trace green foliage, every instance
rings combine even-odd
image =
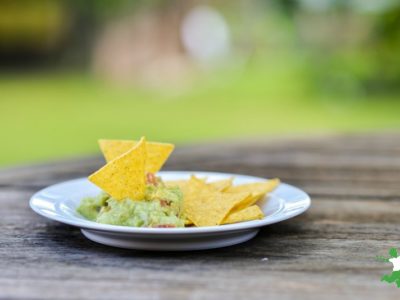
[[[389,259],[382,256],[376,256],[376,260],[382,262],[389,262]]]
[[[389,251],[389,255],[394,258],[398,257],[398,253],[396,248],[391,248]]]
[[[168,89],[153,91],[136,88],[121,89],[112,87],[83,75],[52,74],[0,79],[1,100],[0,105],[0,137],[2,144],[0,159],[1,165],[53,159],[61,157],[99,153],[96,142],[98,138],[136,138],[144,134],[151,140],[169,141],[179,143],[186,143],[240,137],[273,136],[335,132],[365,131],[400,128],[400,103],[396,97],[322,97],[309,92],[301,70],[294,68],[285,69],[285,64],[269,62],[268,68],[261,64],[242,73],[230,71],[217,73],[198,80],[193,88],[180,90]],[[293,67],[288,58],[281,60]]]

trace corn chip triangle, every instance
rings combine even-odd
[[[89,176],[89,180],[117,200],[121,200],[125,198],[140,200],[144,198],[146,185],[145,172],[147,152],[145,139],[144,137],[126,152],[107,162],[107,164],[97,171]]]

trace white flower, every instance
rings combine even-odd
[[[400,271],[400,256],[396,257],[398,258],[392,258],[388,260],[393,264],[393,271]]]

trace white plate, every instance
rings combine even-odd
[[[90,240],[110,246],[133,249],[178,251],[187,250],[197,250],[224,247],[244,242],[254,237],[261,227],[289,219],[302,213],[308,209],[311,202],[309,196],[303,191],[293,186],[283,183],[266,198],[258,202],[265,215],[263,219],[219,226],[178,228],[145,228],[121,226],[102,224],[87,220],[76,211],[81,199],[87,196],[96,196],[101,190],[91,183],[85,177],[50,186],[34,194],[30,200],[30,206],[35,212],[47,218],[81,228],[82,233]],[[187,179],[193,174],[199,177],[207,177],[211,181],[234,177],[233,185],[264,181],[265,179],[257,177],[235,174],[207,172],[196,172],[172,171],[170,172],[159,172],[158,175],[164,180],[170,180]]]

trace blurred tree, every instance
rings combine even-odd
[[[20,67],[24,69],[28,66],[75,67],[81,68],[89,65],[99,72],[112,73],[118,77],[131,77],[141,73],[143,77],[154,78],[164,72],[169,79],[169,73],[186,78],[185,70],[190,63],[185,58],[180,42],[179,32],[184,15],[195,5],[203,4],[215,7],[224,15],[229,14],[228,24],[232,34],[232,45],[239,61],[251,56],[251,61],[277,58],[282,53],[291,53],[300,63],[307,58],[304,68],[310,83],[319,92],[350,94],[368,92],[397,92],[400,87],[400,3],[390,0],[320,0],[272,0],[230,1],[175,0],[171,1],[155,0],[140,1],[130,0],[0,0],[0,66]]]
[[[366,49],[370,52],[369,56],[373,66],[370,73],[365,79],[365,85],[372,91],[389,91],[400,90],[400,9],[400,5],[396,5],[396,6],[384,12],[377,17],[372,29],[372,36]]]
[[[0,65],[6,65],[15,66],[20,64],[26,67],[27,63],[35,63],[39,57],[49,57],[49,54],[54,53],[60,50],[62,41],[68,28],[68,14],[62,2],[55,0],[54,1],[46,0],[30,1],[27,0],[23,1],[0,1]]]
[[[299,7],[299,1],[297,0],[273,0],[273,5],[285,15],[289,17],[294,17],[295,13],[298,11]],[[269,0],[267,0],[268,4],[272,2]]]

